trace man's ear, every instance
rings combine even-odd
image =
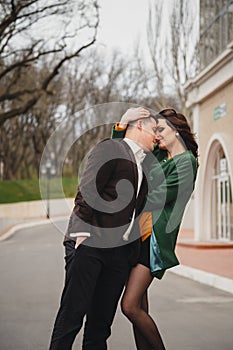
[[[141,130],[143,129],[143,121],[139,119],[137,122],[137,128]]]

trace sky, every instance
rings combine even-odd
[[[136,46],[139,44],[139,47],[143,50],[144,56],[149,56],[147,37],[147,28],[150,3],[152,7],[159,0],[98,0],[100,8],[100,21],[97,33],[97,40],[94,46],[102,47],[106,53],[112,54],[113,49],[117,49],[127,56],[132,56]],[[37,26],[33,34],[35,38],[40,38],[41,34],[45,35],[50,34],[51,42],[55,40],[62,34],[64,29],[63,16],[59,16],[56,20],[49,21],[46,19],[42,21],[42,25]],[[91,31],[87,30],[79,32],[78,36],[69,39],[69,45],[72,49],[84,44]],[[171,10],[176,0],[163,0],[164,12],[158,15],[163,16],[162,20],[162,24],[164,27],[164,34],[166,30],[169,10]],[[80,19],[75,16],[76,10],[74,5],[74,15],[71,19],[69,16],[66,20],[72,31],[72,26],[77,27],[77,23]],[[190,4],[191,7],[198,0],[194,0]],[[78,3],[74,0],[74,4],[78,7]]]
[[[132,54],[136,45],[140,42],[140,46],[145,52],[145,56],[149,54],[147,40],[147,25],[148,21],[149,5],[153,6],[157,0],[99,0],[100,10],[100,24],[98,30],[97,41],[98,45],[102,44],[109,52],[114,48],[119,48],[125,55]],[[163,0],[163,13],[158,14],[158,16],[162,16],[162,24],[164,27],[164,34],[169,25],[168,20],[168,14],[172,9],[176,2],[175,0]],[[193,0],[187,3],[191,7],[198,12],[198,0]]]
[[[100,8],[100,21],[97,33],[97,41],[94,45],[104,49],[104,51],[110,54],[116,48],[126,55],[132,55],[135,47],[138,43],[140,39],[144,43],[143,47],[147,47],[146,42],[147,38],[146,35],[147,19],[148,15],[149,1],[155,1],[153,0],[98,0]],[[38,38],[49,33],[49,39],[52,43],[63,33],[64,29],[63,16],[60,16],[55,19],[50,20],[46,19],[40,21],[40,25],[36,25],[33,34],[34,38]],[[86,42],[90,32],[89,30],[84,30],[79,32],[78,36],[69,39],[68,45],[73,48],[82,45]],[[72,31],[72,26],[76,27],[78,18],[75,16],[76,8],[74,7],[73,17],[68,19],[70,28]],[[78,7],[78,3],[76,3],[76,7]]]
[[[146,31],[148,11],[148,0],[119,0],[115,1],[111,0],[99,0],[100,7],[100,24],[97,35],[98,43],[104,45],[104,47],[110,50],[114,48],[118,48],[125,54],[132,53],[134,48],[138,42],[138,40],[146,42]]]
[[[98,48],[106,61],[111,60],[113,51],[116,48],[125,57],[126,61],[132,59],[136,48],[139,48],[138,55],[149,68],[152,66],[151,56],[148,45],[147,31],[149,12],[149,8],[161,1],[163,5],[163,13],[154,14],[152,15],[161,17],[162,35],[160,38],[160,46],[158,43],[157,51],[161,63],[164,59],[161,53],[159,47],[163,46],[167,39],[165,37],[169,32],[169,13],[174,7],[176,0],[97,0],[100,7],[99,14],[100,20],[97,32],[97,39],[93,48]],[[67,49],[73,52],[89,42],[93,39],[94,30],[86,26],[77,33],[77,24],[80,26],[85,23],[85,16],[80,18],[80,11],[78,11],[78,4],[77,0],[73,0],[73,16],[60,14],[50,19],[46,18],[35,25],[34,30],[29,33],[29,40],[31,40],[31,32],[36,40],[46,36],[46,44],[53,46],[55,41],[58,45],[63,44],[62,37],[65,30],[72,34],[66,39]],[[87,13],[87,18],[92,19],[94,24],[96,19],[93,5]],[[187,4],[192,7],[196,4],[198,0],[188,1]],[[196,40],[190,40],[191,45]],[[169,62],[169,57],[166,57],[166,61]],[[26,39],[22,42],[26,44]],[[55,0],[46,0],[50,2]]]

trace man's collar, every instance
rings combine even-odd
[[[133,152],[134,155],[137,160],[141,163],[142,163],[146,155],[146,154],[140,146],[134,141],[128,138],[124,138],[123,140],[128,144]]]
[[[136,152],[143,149],[142,148],[137,143],[131,139],[125,137],[123,140],[130,146],[134,154],[138,153]]]

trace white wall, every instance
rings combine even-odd
[[[8,204],[0,204],[0,233],[14,225],[19,223],[31,221],[37,219],[46,219],[47,210],[47,201],[35,201],[23,202]],[[74,202],[74,198],[69,198],[67,199],[53,199],[49,201],[50,209],[50,217],[69,216],[73,208]]]
[[[181,225],[181,229],[190,230],[194,230],[194,198],[193,195],[187,204],[184,214],[183,219]]]

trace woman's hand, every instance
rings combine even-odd
[[[131,108],[126,111],[122,117],[120,121],[119,126],[121,128],[127,128],[125,127],[129,124],[128,123],[142,118],[146,118],[149,117],[150,113],[149,111],[142,107],[138,107],[136,108]]]

